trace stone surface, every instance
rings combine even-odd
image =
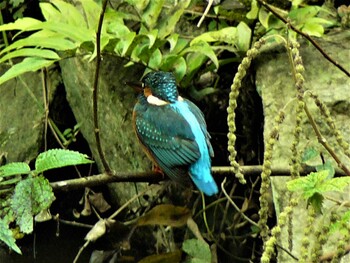
[[[38,73],[27,73],[18,78],[6,82],[0,86],[0,90],[1,94],[0,99],[0,155],[5,156],[7,163],[12,162],[17,162],[21,161],[28,162],[34,159],[37,155],[42,144],[45,112],[44,114],[42,83],[40,72]],[[2,75],[8,69],[3,64],[0,70]]]
[[[295,120],[296,92],[286,49],[280,47],[271,49],[265,48],[255,63],[256,69],[256,83],[257,89],[262,98],[265,119],[264,140],[266,141],[273,126],[275,116],[277,116],[279,110],[283,108],[286,114],[285,120],[281,127],[278,140],[273,152],[273,165],[288,167],[291,154],[290,148],[293,137],[293,132]],[[313,91],[328,107],[334,120],[344,139],[349,142],[350,126],[350,80],[347,76],[328,61],[310,44],[301,41],[300,53],[302,57],[305,70],[304,74],[305,82],[304,89]],[[339,33],[331,33],[323,39],[316,39],[322,48],[334,59],[350,71],[350,31]],[[350,160],[343,154],[325,121],[324,117],[320,115],[318,110],[310,96],[306,96],[306,101],[311,113],[319,127],[322,134],[347,167],[350,167]],[[293,237],[294,243],[292,253],[296,256],[300,256],[300,245],[306,223],[306,203],[302,202],[294,212],[293,219]],[[318,143],[314,132],[305,114],[302,123],[302,135],[299,150],[303,152],[306,147],[313,146],[324,155],[326,160],[332,159],[323,147]],[[273,177],[272,186],[276,211],[282,211],[287,202],[286,197],[286,183],[290,177]],[[288,248],[288,233],[283,228],[281,244],[284,248]],[[279,251],[279,262],[292,262],[290,257],[285,253]],[[344,195],[334,197],[340,200],[350,200],[350,191],[346,191]],[[334,246],[329,243],[323,252],[334,251]],[[325,201],[326,210],[335,203]]]
[[[136,101],[136,94],[134,90],[125,84],[126,81],[138,81],[143,73],[144,68],[140,65],[124,68],[126,61],[120,58],[114,57],[104,56],[101,65],[99,85],[98,107],[101,144],[107,161],[113,171],[120,171],[124,172],[131,171],[146,171],[150,170],[150,163],[142,151],[140,146],[137,141],[132,126],[132,110]],[[90,62],[77,58],[72,58],[61,61],[62,76],[67,94],[67,99],[78,123],[81,123],[81,132],[89,144],[93,157],[96,161],[100,171],[104,170],[97,150],[94,132],[92,102],[93,81],[95,69],[95,62]],[[131,197],[144,188],[146,184],[123,183],[121,184],[116,183],[111,185],[110,189],[120,204],[124,203]]]

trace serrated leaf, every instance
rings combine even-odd
[[[6,54],[0,59],[0,63],[4,63],[3,62],[16,57],[39,57],[44,58],[57,60],[60,59],[60,58],[56,52],[49,50],[43,49],[25,48],[21,48],[23,49],[16,50]]]
[[[142,22],[145,23],[148,29],[153,29],[154,27],[157,23],[158,18],[161,12],[164,2],[164,0],[153,0],[151,1],[150,1],[147,7],[144,11],[142,15]]]
[[[176,206],[167,204],[163,204],[157,206],[153,208],[147,213],[139,218],[136,224],[140,226],[143,225],[165,225],[169,226],[178,227],[185,225],[188,219],[192,215],[189,209],[185,207]]]
[[[54,64],[56,60],[49,60],[41,58],[35,57],[28,57],[30,58],[26,58],[21,62],[14,65],[0,77],[0,85],[7,81],[20,75],[26,72],[35,71],[45,67],[49,67],[50,65]]]
[[[182,247],[183,251],[195,259],[202,260],[200,261],[196,261],[199,262],[203,262],[210,263],[211,261],[211,254],[210,249],[208,244],[200,240],[196,239],[189,239],[184,241]]]
[[[19,254],[23,254],[22,253],[19,247],[17,246],[16,241],[13,235],[11,230],[9,228],[8,224],[2,219],[0,219],[0,240],[17,253]]]
[[[47,179],[42,176],[31,177],[31,176],[25,179],[24,179],[17,184],[15,188],[14,194],[11,200],[11,207],[14,212],[16,217],[16,221],[22,232],[28,234],[33,231],[33,216],[37,214],[44,209],[48,209],[55,198],[53,194],[52,189]]]
[[[324,164],[318,165],[316,167],[316,171],[326,170],[328,171],[328,175],[327,179],[329,179],[333,178],[335,174],[335,170],[332,164],[328,159]]]
[[[0,166],[0,177],[5,177],[20,174],[27,174],[30,172],[30,168],[28,164],[23,162],[15,162]]]
[[[38,174],[48,170],[67,166],[93,163],[87,155],[74,151],[63,149],[52,149],[45,152],[39,154],[36,159],[35,166],[35,172]]]

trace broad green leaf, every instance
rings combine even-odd
[[[268,29],[269,27],[269,18],[270,20],[271,13],[269,12],[264,8],[260,8],[259,11],[259,15],[258,15],[260,23],[262,24],[265,29]]]
[[[190,47],[188,47],[181,52],[180,55],[180,56],[185,54],[189,52],[194,52],[202,54],[206,56],[211,59],[215,65],[217,69],[219,66],[218,60],[216,55],[208,43],[203,41],[201,41],[193,44],[191,43]],[[189,59],[187,64],[192,63]]]
[[[57,54],[56,52],[49,50],[44,49],[26,48],[21,48],[23,49],[19,49],[6,54],[0,59],[0,63],[4,63],[3,62],[16,57],[40,57],[44,58],[51,59],[59,60],[60,58]]]
[[[350,185],[350,178],[348,175],[347,177],[343,177],[333,178],[329,180],[326,181],[319,186],[318,189],[319,192],[323,193],[331,191],[335,191],[340,192],[344,190],[344,188]]]
[[[246,14],[246,17],[249,19],[256,19],[258,16],[259,8],[256,0],[252,0],[251,3],[251,7],[250,11]]]
[[[211,254],[210,249],[208,244],[200,240],[196,239],[188,239],[183,242],[182,246],[182,250],[192,257],[193,259],[197,259],[197,261],[192,261],[195,262],[210,263],[211,261]]]
[[[148,48],[151,49],[156,41],[157,39],[158,33],[158,29],[154,29],[149,32],[145,33],[145,36],[147,36],[149,40],[149,44]]]
[[[54,64],[56,60],[49,60],[41,58],[35,57],[28,57],[23,60],[23,61],[19,63],[14,65],[0,77],[0,85],[7,81],[20,75],[26,72],[35,71],[45,67],[49,67],[50,65]]]
[[[170,46],[170,47],[169,51],[172,52],[176,46],[176,43],[177,45],[179,35],[175,33],[176,34],[171,34],[171,35],[167,37],[167,41],[169,42]]]
[[[97,32],[97,29],[100,15],[102,10],[101,6],[94,1],[92,0],[81,0],[79,1],[83,7],[85,15],[83,16],[85,17],[87,21],[86,21],[88,28],[92,30],[93,32]],[[105,30],[107,29],[102,29],[102,34]]]
[[[0,25],[0,31],[11,30],[17,30],[26,31],[30,28],[36,28],[42,24],[42,21],[32,18],[28,17],[24,17],[24,18],[17,19],[15,22],[6,24]]]
[[[239,51],[245,52],[246,51],[250,48],[251,34],[251,30],[249,26],[245,23],[243,21],[239,23],[237,27],[237,35],[239,36],[237,39],[237,43],[236,45]]]
[[[188,46],[189,42],[187,39],[179,38],[175,46],[171,52],[173,54],[178,54],[182,51]]]
[[[95,34],[93,30],[91,30],[77,26],[71,25],[65,23],[53,21],[47,21],[42,23],[41,27],[44,29],[50,30],[54,32],[56,32],[62,35],[62,37],[66,37],[76,42],[81,43],[87,41],[93,41],[95,37]]]
[[[7,186],[14,185],[22,179],[23,178],[19,175],[15,176],[10,177],[10,179],[2,180],[0,180],[0,185],[3,186]]]
[[[6,245],[17,253],[19,254],[23,254],[22,253],[19,247],[17,246],[16,241],[11,230],[9,229],[9,225],[2,219],[0,219],[0,241],[4,242]]]
[[[314,17],[317,15],[321,8],[320,6],[305,6],[307,7],[298,8],[293,10],[289,12],[288,17],[293,20],[296,22],[294,23],[300,24],[306,21],[312,17]]]
[[[349,231],[347,227],[345,227],[349,224],[350,220],[350,209],[348,209],[348,211],[343,214],[342,217],[330,226],[330,233],[335,233],[333,232],[339,231],[345,235],[348,235],[348,231]]]
[[[81,43],[73,43],[72,41],[63,38],[57,34],[53,32],[44,31],[40,31],[33,34],[23,39],[16,41],[4,49],[0,51],[0,55],[9,52],[10,50],[17,49],[25,47],[39,47],[63,51],[68,50],[72,50],[78,47]]]
[[[184,10],[187,8],[191,1],[189,0],[181,0],[183,1],[178,1],[176,6],[175,6],[171,9],[169,9],[167,14],[161,19],[157,25],[157,26],[159,30],[159,39],[163,39],[174,31],[176,25],[180,18],[183,14]]]
[[[191,41],[191,45],[193,45],[203,41],[208,42],[222,42],[230,44],[237,45],[238,43],[237,27],[227,27],[225,28],[217,31],[213,31],[205,33],[202,34],[196,37]],[[245,29],[241,28],[241,32]]]
[[[150,1],[147,7],[144,11],[142,15],[142,22],[145,23],[148,29],[153,29],[157,23],[159,15],[160,15],[164,2],[164,0],[154,0]]]
[[[138,11],[139,12],[141,13],[147,6],[149,4],[150,0],[126,0],[124,1],[135,7]]]
[[[317,164],[316,169],[317,171],[326,170],[328,171],[328,175],[327,179],[329,179],[333,178],[335,174],[335,170],[332,164],[328,159],[324,164],[318,165]]]
[[[158,49],[156,49],[152,54],[149,60],[148,66],[153,69],[156,70],[158,70],[160,65],[162,61],[162,54],[160,50]]]
[[[86,22],[84,18],[77,8],[73,5],[69,3],[59,0],[50,0],[50,2],[54,4],[59,10],[63,19],[65,19],[60,22],[65,22],[69,24],[74,26],[87,28],[87,26]],[[57,22],[58,17],[52,19]],[[87,2],[89,1],[87,0],[83,0]]]
[[[23,162],[15,162],[0,166],[0,177],[5,177],[20,174],[27,174],[30,172],[30,168],[28,164]]]
[[[135,62],[139,62],[140,60],[144,62],[148,62],[149,54],[150,51],[148,47],[148,44],[141,44],[136,46],[135,46],[133,50],[132,51],[131,56],[131,60]]]
[[[68,166],[73,165],[86,164],[93,163],[87,155],[74,151],[62,149],[52,149],[45,152],[39,154],[36,159],[35,166],[35,172],[38,174],[48,170]]]
[[[303,25],[302,29],[301,27],[302,32],[306,33],[311,36],[322,37],[324,33],[324,29],[322,25],[314,23],[309,23],[308,21]]]
[[[46,21],[51,21],[55,20],[57,21],[64,22],[60,19],[61,17],[62,16],[60,12],[57,8],[56,8],[50,3],[40,2],[42,3],[39,3],[40,8],[43,15]]]
[[[135,40],[136,33],[134,32],[129,32],[124,35],[124,38],[119,41],[118,42],[114,49],[115,52],[120,56],[125,56],[129,48],[133,42],[134,38]]]
[[[11,207],[14,212],[16,217],[16,221],[22,232],[28,234],[33,231],[33,216],[37,214],[44,209],[48,209],[55,198],[53,194],[52,189],[47,179],[43,176],[39,176],[33,177],[29,176],[29,177],[21,181],[16,185],[14,194],[11,200]]]

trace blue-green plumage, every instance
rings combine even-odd
[[[144,92],[139,95],[138,102],[135,106],[134,111],[134,122],[137,136],[148,152],[153,161],[172,179],[178,182],[183,183],[189,180],[187,175],[189,175],[197,187],[207,195],[212,195],[218,193],[218,188],[211,174],[211,161],[210,157],[213,156],[213,150],[209,141],[210,137],[206,129],[206,124],[202,112],[191,102],[178,96],[175,79],[172,73],[162,72],[154,72],[146,75],[143,80],[145,87]],[[152,96],[162,100],[158,105],[159,101],[154,105],[150,99]]]

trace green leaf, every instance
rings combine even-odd
[[[52,149],[38,155],[36,159],[35,166],[35,172],[38,174],[48,170],[68,166],[73,165],[86,164],[93,163],[87,155],[74,151],[63,149]]]
[[[330,226],[330,233],[335,233],[333,232],[339,231],[345,235],[348,235],[348,231],[349,231],[347,227],[350,221],[350,209],[342,215],[342,217]]]
[[[58,36],[54,33],[50,33],[46,34],[46,32],[42,31],[40,31],[26,38],[17,41],[13,43],[1,51],[0,54],[1,55],[14,49],[17,49],[25,47],[40,47],[48,49],[60,50],[62,51],[75,49],[79,44],[74,43],[71,41],[67,39],[62,38],[62,36]]]
[[[159,15],[160,15],[164,2],[164,0],[154,0],[150,1],[147,7],[144,11],[142,15],[142,22],[145,23],[148,29],[153,29],[157,23]]]
[[[0,177],[5,177],[20,174],[26,174],[30,173],[30,168],[28,164],[23,162],[15,162],[0,166]]]
[[[306,33],[311,36],[322,37],[324,33],[324,29],[322,25],[314,23],[311,22],[311,23],[307,21],[303,26],[301,29],[302,32]]]
[[[16,50],[9,53],[5,55],[0,59],[0,63],[4,63],[3,62],[16,57],[39,57],[43,58],[59,60],[60,58],[56,52],[49,50],[44,49],[26,48],[21,48],[23,49]]]
[[[177,2],[177,5],[170,9],[168,9],[168,13],[161,19],[157,25],[157,27],[159,30],[159,39],[163,39],[174,31],[176,25],[185,10],[188,6],[190,4],[191,0],[183,0]]]
[[[135,38],[136,34],[135,32],[129,32],[124,35],[124,38],[119,41],[118,42],[114,49],[115,52],[120,56],[125,56],[129,48],[133,42]]]
[[[20,249],[16,244],[16,241],[13,235],[11,230],[9,228],[8,224],[2,219],[0,219],[0,240],[10,247],[13,250],[19,254],[23,254],[22,253]]]
[[[37,214],[41,211],[50,207],[55,198],[53,194],[52,189],[48,181],[45,177],[41,176],[31,177],[31,176],[21,181],[16,185],[14,194],[11,201],[11,207],[14,212],[16,217],[16,221],[22,232],[28,234],[33,231],[33,216]]]
[[[236,45],[238,49],[238,51],[243,51],[243,52],[247,51],[250,47],[251,37],[251,30],[249,26],[245,23],[243,21],[239,23],[237,27],[237,35],[240,37],[238,37]]]
[[[79,1],[83,7],[84,13],[84,17],[86,18],[87,22],[86,22],[89,29],[90,29],[94,32],[97,32],[98,25],[99,19],[102,9],[100,5],[96,2],[92,0],[81,0]],[[105,30],[103,26],[102,30],[102,34],[103,34]]]
[[[259,16],[259,20],[261,24],[262,24],[265,29],[268,29],[269,27],[269,21],[271,14],[272,13],[268,12],[265,8],[260,8],[258,18]]]
[[[256,0],[252,0],[251,3],[251,7],[250,11],[246,14],[246,17],[249,19],[256,19],[258,16],[259,8]]]
[[[329,179],[333,178],[335,174],[335,170],[332,164],[328,159],[325,163],[320,165],[316,166],[316,171],[327,170],[328,170],[328,175],[327,179]]]
[[[152,54],[149,60],[148,66],[153,69],[156,70],[158,70],[160,65],[162,61],[162,54],[160,50],[158,49],[156,49]]]
[[[190,45],[194,45],[198,43],[203,41],[208,42],[222,42],[235,45],[238,43],[237,27],[227,27],[220,30],[208,32],[202,34],[196,37],[192,40]]]
[[[216,55],[208,43],[203,41],[202,41],[192,44],[191,42],[191,46],[183,50],[180,54],[180,56],[182,56],[187,53],[190,52],[199,53],[206,56],[210,58],[217,68],[219,67],[219,65],[218,60]],[[192,63],[189,59],[187,64]]]
[[[170,50],[168,51],[172,52],[176,46],[176,43],[177,45],[179,35],[175,33],[176,34],[171,34],[171,35],[167,37],[167,41],[168,41],[170,45]]]
[[[6,24],[0,25],[0,31],[13,30],[17,30],[26,31],[31,28],[37,28],[41,23],[42,25],[42,21],[32,18],[28,17],[24,17],[24,18],[17,19],[15,22]]]
[[[182,250],[192,257],[194,259],[196,259],[196,261],[189,261],[191,262],[195,262],[210,263],[211,261],[211,254],[210,249],[208,244],[200,240],[196,239],[189,239],[184,241],[182,246]]]
[[[60,0],[50,0],[51,3],[55,5],[60,12],[61,14],[62,19],[58,20],[58,17],[52,17],[52,20],[58,22],[56,21],[64,22],[71,25],[79,27],[87,28],[87,26],[86,22],[84,18],[77,8],[73,5]],[[83,0],[87,2],[90,2],[87,0]],[[84,2],[83,1],[79,1],[82,2]],[[95,15],[96,17],[96,12]]]
[[[310,166],[312,166],[317,165],[321,163],[320,153],[316,148],[312,147],[307,147],[302,154],[302,163],[306,164]]]
[[[124,1],[135,7],[138,11],[139,12],[143,11],[147,6],[149,4],[150,0],[126,0]]]
[[[45,67],[49,67],[51,65],[55,63],[55,60],[49,60],[41,58],[35,57],[28,57],[30,58],[26,58],[21,62],[13,66],[0,77],[0,85],[7,81],[20,75],[26,72],[35,71]]]
[[[302,24],[303,23],[312,17],[314,17],[317,15],[321,8],[320,6],[305,6],[307,7],[299,8],[295,9],[289,12],[288,17],[293,20],[298,24]]]

